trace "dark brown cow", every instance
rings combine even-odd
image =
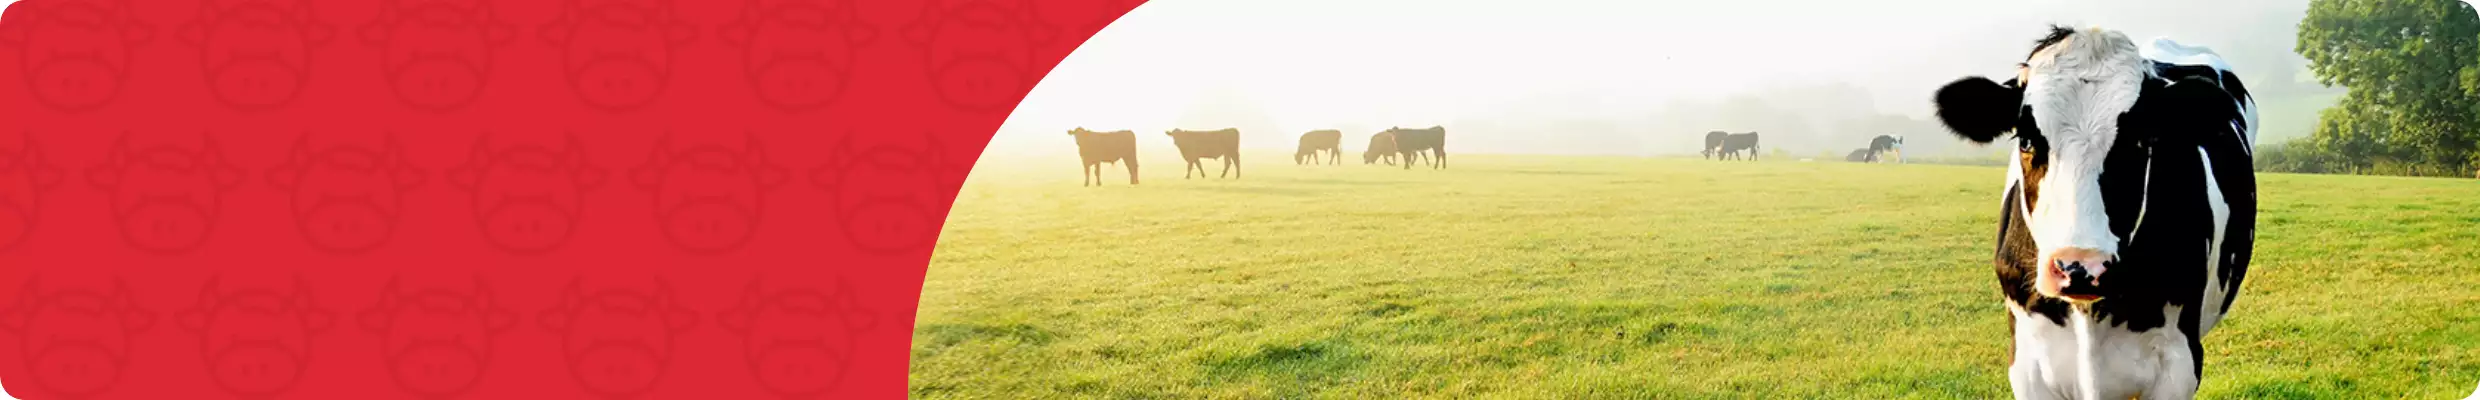
[[[1219,158],[1224,162],[1224,177],[1238,178],[1239,156],[1238,150],[1239,130],[1235,128],[1225,128],[1220,130],[1206,131],[1194,131],[1175,129],[1166,132],[1173,140],[1187,163],[1183,179],[1189,179],[1191,170],[1200,175],[1204,174],[1200,159]]]
[[[1328,164],[1339,164],[1341,155],[1339,143],[1341,135],[1338,130],[1314,130],[1303,134],[1299,140],[1299,145],[1295,155],[1295,164],[1317,164],[1320,153],[1328,154]]]
[[[1135,137],[1132,131],[1126,130],[1098,132],[1079,127],[1067,133],[1075,138],[1082,161],[1081,176],[1084,180],[1084,185],[1101,186],[1101,164],[1123,162],[1127,165],[1130,185],[1138,184],[1138,163],[1135,150]]]
[[[1446,156],[1444,140],[1445,129],[1439,125],[1428,128],[1410,129],[1392,126],[1388,131],[1394,133],[1397,149],[1404,159],[1404,169],[1410,169],[1422,151],[1428,151],[1432,157],[1433,169],[1443,168]]]
[[[1389,166],[1394,166],[1397,158],[1397,146],[1393,131],[1383,131],[1372,136],[1363,156],[1365,164],[1373,164],[1382,160]]]

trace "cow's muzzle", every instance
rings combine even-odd
[[[2067,248],[2054,251],[2041,259],[2041,271],[2036,282],[2036,289],[2044,295],[2075,301],[2092,301],[2100,299],[2103,293],[2100,286],[2101,276],[2116,263],[2113,257],[2094,249],[2076,248]]]

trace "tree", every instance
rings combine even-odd
[[[2355,171],[2388,164],[2408,166],[2398,171],[2469,174],[2480,158],[2480,104],[2480,16],[2468,5],[2456,0],[2313,0],[2300,26],[2296,51],[2309,60],[2309,67],[2324,85],[2342,85],[2349,90],[2341,102],[2319,114],[2321,120],[2307,148],[2343,160]]]

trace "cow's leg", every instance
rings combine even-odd
[[[1100,165],[1093,163],[1086,163],[1080,167],[1080,176],[1083,181],[1080,186],[1090,186],[1095,185],[1094,172]]]
[[[1433,163],[1434,169],[1443,169],[1446,156],[1445,150],[1441,147],[1433,149],[1433,155],[1435,159]]]
[[[1198,165],[1198,161],[1195,159],[1189,159],[1184,170],[1184,175],[1183,179],[1192,179],[1192,172],[1197,171]]]
[[[1129,182],[1131,185],[1135,185],[1139,183],[1138,164],[1137,160],[1132,157],[1125,160],[1129,176]],[[1097,180],[1099,180],[1099,171],[1097,171]]]
[[[1228,167],[1233,173],[1233,178],[1238,179],[1240,176],[1240,171],[1241,167],[1240,162],[1240,158],[1236,153],[1229,156],[1228,161]]]

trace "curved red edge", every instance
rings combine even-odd
[[[1141,0],[870,1],[866,0],[22,0],[0,14],[0,225],[0,384],[14,398],[892,398],[906,395],[914,313],[935,238],[966,173],[1014,105],[1076,47]]]

